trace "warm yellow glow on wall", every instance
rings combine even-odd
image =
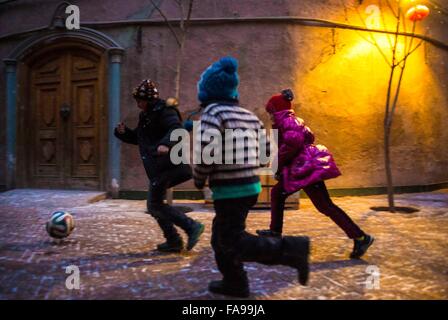
[[[349,50],[346,55],[347,58],[354,58],[359,55],[364,56],[372,51],[377,51],[378,49],[375,45],[361,38],[358,39],[360,40],[353,44]],[[392,54],[392,47],[394,43],[395,39],[392,35],[381,34],[372,35],[372,38],[378,46],[385,54],[388,59],[391,60]],[[396,54],[399,60],[404,57],[405,49],[405,43],[407,40],[402,37],[398,37],[396,50]]]
[[[376,5],[370,5],[366,7],[365,11],[366,15],[365,22],[366,26],[370,29],[379,29],[382,27],[381,22],[381,13],[380,8]]]
[[[350,19],[361,25],[365,25],[367,29],[378,30],[396,31],[397,25],[397,20],[391,11],[381,8],[375,4],[370,4],[364,9],[364,13],[358,12],[358,16],[354,16]],[[352,55],[363,54],[372,49],[381,50],[388,54],[384,55],[391,61],[391,57],[392,49],[395,43],[395,36],[392,34],[385,34],[374,32],[369,33],[360,34],[359,43],[353,45],[352,51]],[[402,58],[410,42],[410,37],[398,37],[396,52],[398,59]],[[412,32],[413,22],[404,20],[401,16],[400,27],[400,31],[408,32]],[[405,6],[410,3],[412,1],[401,1],[402,11],[407,7],[410,7],[409,11],[421,11],[420,7],[427,7],[418,5],[411,6]],[[412,17],[416,16],[412,13]],[[370,45],[374,42],[374,46]]]
[[[341,177],[328,182],[329,187],[351,187],[384,185],[384,153],[383,129],[387,88],[391,68],[385,60],[392,61],[392,49],[395,39],[393,34],[339,30],[331,32],[321,30],[314,33],[311,39],[320,39],[320,46],[307,47],[306,54],[298,47],[300,57],[297,64],[310,66],[306,73],[298,69],[294,88],[297,93],[297,111],[316,134],[317,142],[325,144],[334,154],[335,158],[343,173]],[[440,130],[440,120],[432,113],[446,103],[442,85],[432,69],[433,65],[429,63],[424,42],[408,58],[398,101],[392,132],[392,156],[397,184],[416,184],[420,177],[413,175],[415,168],[427,168],[424,154],[431,154],[435,137]],[[377,19],[367,20],[370,28],[388,30],[393,32],[396,27],[396,19],[387,11]],[[397,36],[397,61],[402,60],[406,47],[410,47],[411,37]],[[362,25],[359,15],[355,12],[347,19],[352,24]],[[403,32],[403,23],[406,23],[407,33],[412,31],[412,22],[401,20],[400,27]],[[415,33],[425,33],[419,21]],[[396,87],[400,68],[398,67],[393,83]],[[413,48],[421,41],[415,37],[412,41]],[[404,158],[413,160],[396,161]],[[302,36],[297,32],[297,39]],[[378,48],[385,54],[381,54]]]
[[[333,44],[336,49],[333,55],[327,58],[325,63],[320,64],[302,79],[318,92],[325,92],[325,101],[332,105],[338,105],[339,112],[347,114],[359,114],[383,112],[390,69],[388,64],[392,64],[392,51],[396,40],[396,62],[402,61],[410,47],[414,48],[420,43],[420,39],[414,39],[410,37],[400,36],[396,38],[394,34],[388,34],[373,32],[358,32],[338,30],[337,43]],[[353,12],[348,19],[351,23],[360,25],[364,23],[369,28],[387,30],[391,31],[396,29],[397,21],[390,11],[373,4],[368,4],[365,8],[360,10],[361,14]],[[409,56],[403,80],[407,83],[409,79],[424,79],[429,76],[428,67],[425,62],[424,44],[422,45]],[[405,25],[407,32],[411,32],[413,23],[409,21],[400,21],[400,29],[402,32]],[[403,10],[406,4],[410,5],[410,1],[401,1]],[[303,92],[303,86],[297,89]],[[403,92],[407,91],[404,87]]]
[[[320,64],[303,78],[297,90],[303,92],[310,92],[310,96],[318,92],[326,92],[319,104],[327,103],[334,106],[327,110],[331,113],[335,112],[334,108],[338,110],[339,114],[366,114],[382,112],[385,99],[387,84],[390,68],[376,46],[368,42],[356,33],[348,31],[339,31],[339,39],[344,42],[340,49],[324,63]],[[423,46],[420,46],[408,59],[405,75],[405,79],[425,79],[428,67],[425,63]],[[374,36],[378,45],[383,51],[386,58],[391,61],[392,52],[390,43],[394,41],[393,36],[379,34]],[[397,48],[397,56],[399,61],[403,58],[405,43],[409,46],[409,41],[399,36]],[[303,85],[307,87],[304,91]]]

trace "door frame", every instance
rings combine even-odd
[[[27,157],[27,121],[30,121],[26,114],[30,106],[30,72],[32,63],[49,52],[56,50],[66,50],[72,48],[86,50],[100,57],[100,75],[99,84],[102,92],[100,109],[101,115],[99,140],[101,157],[101,170],[99,179],[100,189],[117,193],[120,185],[120,145],[113,136],[113,125],[119,121],[120,113],[120,89],[121,65],[124,49],[112,39],[105,34],[89,28],[82,28],[78,30],[54,29],[44,31],[35,36],[31,37],[19,44],[4,62],[7,70],[7,131],[7,189],[19,187],[26,187],[30,186]]]
[[[17,113],[18,126],[17,145],[17,187],[35,187],[33,176],[34,165],[33,161],[33,155],[34,149],[26,147],[34,144],[34,137],[29,135],[29,129],[33,128],[34,114],[28,111],[33,111],[31,103],[32,95],[32,71],[35,64],[45,63],[56,57],[64,54],[69,51],[87,53],[95,56],[98,60],[98,84],[100,96],[98,98],[99,117],[98,122],[98,140],[99,146],[98,150],[99,162],[98,181],[100,190],[105,190],[105,176],[107,163],[106,160],[108,140],[107,133],[107,124],[108,114],[105,102],[107,98],[107,93],[105,81],[105,61],[104,52],[85,44],[75,43],[71,41],[64,41],[64,42],[52,44],[34,52],[23,59],[19,67],[19,82],[25,86],[20,86],[18,94],[18,104],[20,107]],[[66,163],[62,163],[62,168],[65,172],[65,167]],[[67,83],[66,87],[61,90],[68,90]]]

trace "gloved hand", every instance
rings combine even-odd
[[[186,119],[188,120],[185,120],[183,125],[185,129],[189,132],[191,132],[193,129],[193,121],[190,119]]]
[[[115,129],[116,129],[119,134],[124,134],[126,131],[126,127],[124,123],[122,122],[118,123],[118,124]]]

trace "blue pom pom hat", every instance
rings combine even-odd
[[[238,61],[232,57],[224,57],[210,66],[203,72],[197,85],[198,89],[198,98],[202,103],[215,100],[236,100],[240,97],[238,93],[239,77],[237,72],[238,66]]]

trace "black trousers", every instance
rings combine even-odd
[[[255,205],[258,195],[248,197],[233,199],[214,200],[214,206],[216,215],[213,221],[211,243],[214,250],[216,262],[219,270],[223,275],[223,280],[228,283],[236,285],[243,285],[248,283],[246,272],[244,270],[243,262],[257,262],[265,264],[276,264],[280,263],[280,257],[282,253],[282,238],[259,237],[251,234],[245,231],[246,225],[246,220],[249,210]]]
[[[150,182],[147,200],[147,207],[148,211],[156,220],[164,235],[168,242],[175,242],[181,239],[175,227],[176,225],[188,233],[191,231],[196,222],[183,213],[179,211],[175,208],[169,205],[164,203],[166,197],[167,189],[186,181],[191,178],[191,170],[182,165],[178,166],[173,166],[171,170],[165,171],[157,177],[152,179]]]

